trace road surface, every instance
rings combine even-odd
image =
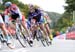
[[[15,42],[16,45],[16,48],[11,50],[12,49],[9,49],[6,45],[2,46],[2,49],[1,47],[0,52],[75,52],[75,40],[70,40],[60,39],[54,38],[52,43],[54,43],[48,47],[47,45],[47,47],[43,47],[39,41],[38,43],[35,39],[33,46],[34,45],[33,47],[22,48],[18,42],[19,41],[15,40],[16,44]]]

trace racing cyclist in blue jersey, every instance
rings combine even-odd
[[[45,35],[44,36],[45,39],[48,39],[49,42],[51,42],[49,38],[48,34],[45,29],[43,23],[44,25],[44,18],[41,12],[38,8],[36,8],[32,5],[31,4],[27,7],[29,7],[28,20],[29,22],[30,20],[30,24],[32,19],[33,19],[37,20],[35,21],[37,22],[41,25],[38,26],[41,28]]]

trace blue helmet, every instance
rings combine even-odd
[[[9,7],[13,4],[10,2],[6,2],[5,5],[7,7]]]

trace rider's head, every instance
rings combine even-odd
[[[7,2],[4,4],[5,8],[9,8],[12,4],[11,2]]]
[[[34,5],[30,4],[29,4],[28,8],[29,6],[29,11],[32,12],[34,12]]]
[[[31,4],[28,5],[29,9],[33,9],[35,7]]]

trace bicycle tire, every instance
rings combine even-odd
[[[40,29],[39,31],[38,29],[38,34],[41,42],[44,47],[46,47],[45,42],[45,38],[44,40],[43,34]]]
[[[25,32],[22,32],[23,37],[25,42],[31,47],[33,46],[28,42],[30,41],[26,38],[25,34],[27,34],[25,30],[25,29],[22,30]]]
[[[16,34],[16,37],[22,47],[25,48],[26,47],[25,42],[23,37],[21,37],[22,35],[23,34],[19,35],[21,34]]]

